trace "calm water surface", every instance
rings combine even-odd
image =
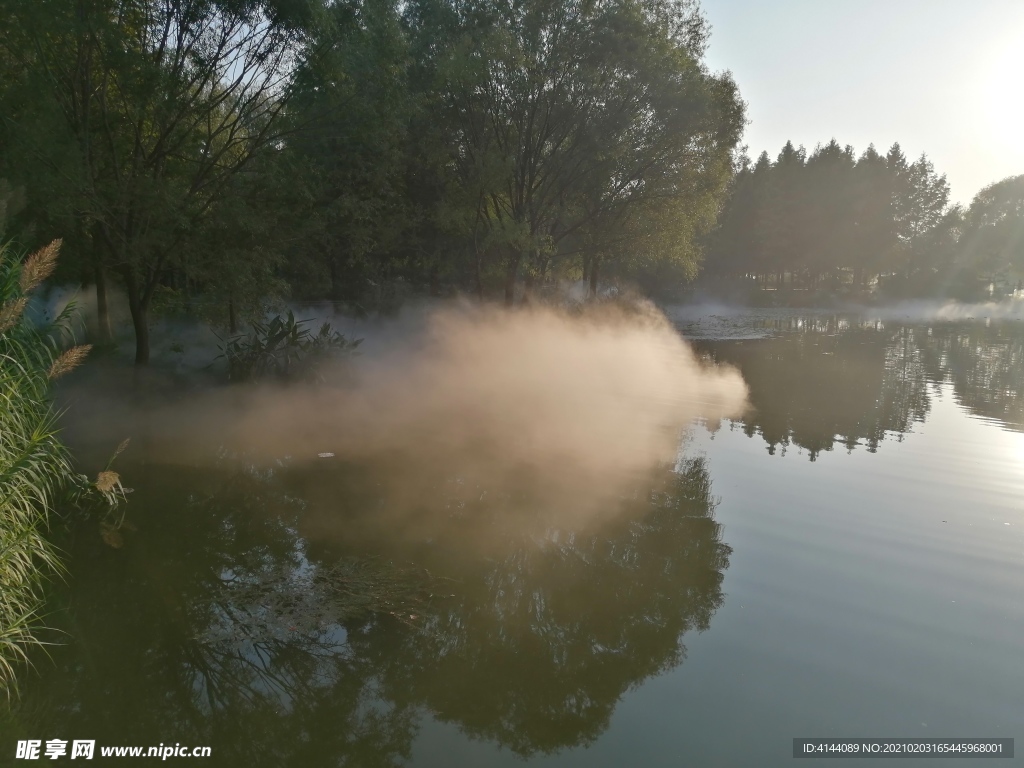
[[[741,420],[694,426],[677,463],[638,481],[613,523],[590,533],[555,528],[533,506],[528,478],[521,496],[496,499],[459,477],[441,478],[422,505],[441,523],[410,536],[392,537],[371,525],[400,466],[347,466],[330,459],[256,467],[230,454],[202,467],[126,461],[119,468],[136,490],[113,548],[91,528],[69,535],[70,582],[54,591],[52,619],[69,637],[24,678],[22,699],[0,724],[11,756],[15,738],[93,739],[115,745],[210,744],[215,766],[515,766],[790,766],[793,736],[1016,737],[1024,750],[1024,329],[1020,323],[905,325],[823,315],[767,314],[742,321],[755,338],[694,341],[703,355],[739,367],[751,390],[751,411]]]

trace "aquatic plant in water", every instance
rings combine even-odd
[[[285,317],[278,315],[265,323],[253,323],[250,333],[228,338],[221,347],[221,354],[217,357],[226,359],[228,379],[234,381],[255,381],[271,379],[320,378],[322,365],[333,355],[353,352],[362,340],[349,340],[325,321],[316,333],[305,326],[308,321],[297,321],[290,310]]]

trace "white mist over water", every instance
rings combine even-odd
[[[920,300],[900,302],[882,307],[864,308],[860,310],[866,318],[876,318],[884,320],[899,320],[909,322],[928,322],[957,321],[987,319],[998,320],[1024,320],[1024,297],[1017,296],[998,301],[966,303],[956,301]]]
[[[559,510],[562,525],[580,525],[611,513],[614,501],[660,464],[675,463],[681,432],[696,418],[716,419],[738,415],[746,405],[746,388],[737,370],[703,364],[664,316],[650,305],[621,306],[606,304],[574,312],[539,306],[513,310],[447,304],[418,312],[416,331],[389,335],[386,327],[366,340],[367,355],[353,359],[354,380],[339,386],[237,386],[214,388],[155,407],[112,401],[97,391],[79,395],[77,408],[92,411],[91,430],[143,436],[136,449],[153,462],[200,463],[225,450],[258,462],[314,462],[319,472],[329,461],[386,466],[386,518],[400,527],[422,512],[424,499],[443,477],[457,477],[492,495],[517,494],[526,486],[539,506]]]
[[[664,312],[686,338],[706,340],[754,340],[775,335],[779,324],[798,327],[801,319],[841,317],[850,322],[871,323],[877,322],[926,323],[960,322],[975,320],[1004,321],[1024,321],[1024,298],[1015,296],[997,301],[969,303],[952,300],[908,300],[875,306],[849,304],[832,307],[750,307],[720,302],[706,302],[667,306]]]

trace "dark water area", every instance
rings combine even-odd
[[[676,464],[656,467],[606,502],[615,509],[599,526],[572,528],[551,509],[527,468],[516,488],[497,491],[456,470],[416,485],[419,526],[400,532],[389,517],[390,489],[412,471],[399,456],[361,461],[316,455],[257,462],[226,448],[200,461],[160,462],[140,447],[117,464],[132,492],[113,541],[90,523],[66,532],[68,583],[53,588],[49,623],[67,634],[23,676],[21,696],[1,718],[2,749],[12,756],[16,739],[89,739],[100,745],[204,745],[213,753],[200,764],[222,766],[681,766],[790,766],[793,737],[1019,737],[1024,709],[1024,323],[983,320],[918,324],[827,314],[771,313],[734,321],[750,333],[692,334],[701,357],[738,368],[749,388],[750,407],[743,417],[695,423],[682,439]]]

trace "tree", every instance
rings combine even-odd
[[[901,226],[908,258],[906,272],[908,278],[922,266],[922,262],[927,258],[928,234],[940,224],[947,209],[949,197],[949,186],[944,175],[938,175],[927,155],[923,154],[907,170],[905,183],[902,188],[906,198],[900,201],[899,209],[902,213]]]
[[[884,256],[893,252],[895,245],[895,230],[892,212],[892,186],[886,158],[880,155],[872,143],[858,160],[853,172],[853,205],[851,213],[853,217],[850,247],[850,265],[855,270],[854,283],[864,287],[869,275],[875,275],[882,268]]]
[[[278,4],[253,0],[79,0],[75,2],[4,0],[1,10],[21,32],[8,48],[18,59],[21,81],[40,95],[41,108],[59,117],[72,157],[56,157],[47,145],[37,142],[33,154],[55,169],[63,168],[74,203],[74,215],[91,236],[98,276],[112,270],[126,290],[136,338],[136,364],[149,361],[149,315],[154,295],[190,237],[232,189],[232,180],[261,155],[281,142],[282,115],[289,96],[288,85],[302,38],[300,4]],[[32,123],[24,124],[21,140],[31,143]]]
[[[1011,268],[1024,269],[1024,174],[1007,178],[986,187],[975,196],[966,214],[965,229],[962,246],[964,260],[988,275]]]
[[[787,142],[773,164],[764,153],[752,172],[748,164],[739,167],[712,246],[732,274],[776,275],[776,285],[782,285],[786,271],[804,277],[808,286],[816,288],[822,275],[831,275],[833,287],[839,287],[851,272],[853,286],[866,287],[869,276],[886,271],[901,273],[897,282],[905,290],[915,278],[915,290],[931,286],[937,270],[946,269],[961,229],[960,213],[948,209],[949,186],[924,153],[916,162],[908,163],[898,143],[883,157],[871,145],[856,161],[853,148],[833,140],[817,147],[811,155]]]
[[[502,253],[505,301],[511,302],[520,271],[542,278],[553,260],[570,254],[586,259],[594,276],[601,261],[626,239],[638,220],[680,223],[688,214],[710,225],[742,124],[742,106],[729,76],[711,76],[700,63],[706,32],[698,12],[689,3],[601,2],[581,6],[561,0],[524,4],[425,1],[411,4],[408,16],[414,33],[436,42],[429,50],[444,123],[450,133],[449,162],[459,187],[472,191],[474,213],[469,218],[484,225],[488,246]],[[634,214],[641,207],[652,214]],[[664,216],[667,204],[674,216]]]
[[[300,294],[313,295],[326,284],[330,298],[356,298],[360,286],[385,278],[390,259],[403,247],[410,221],[416,216],[408,202],[404,182],[407,163],[408,126],[414,108],[406,81],[409,67],[407,44],[396,9],[388,2],[341,3],[330,7],[316,33],[318,56],[306,60],[296,73],[288,120],[298,128],[288,140],[282,157],[285,168],[282,180],[295,196],[293,236],[287,251],[287,274]]]
[[[764,210],[764,274],[768,274],[785,270],[795,271],[806,267],[806,213],[804,179],[806,152],[803,147],[795,148],[792,143],[787,141],[777,158],[765,190],[766,200]]]
[[[842,147],[834,138],[826,145],[817,147],[808,160],[806,166],[806,211],[807,242],[806,265],[815,283],[819,273],[832,273],[849,264],[855,221],[851,214],[854,204],[854,173],[855,163],[852,146]]]

